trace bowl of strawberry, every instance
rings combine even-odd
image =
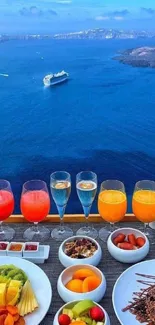
[[[118,261],[124,263],[136,263],[142,260],[146,257],[149,252],[149,241],[145,234],[143,233],[139,230],[131,228],[122,228],[114,231],[109,237],[107,243],[108,250],[112,257],[114,258]]]
[[[110,325],[110,320],[108,315],[104,308],[99,305],[91,300],[79,300],[77,301],[73,301],[66,304],[62,307],[59,309],[54,318],[53,325]]]

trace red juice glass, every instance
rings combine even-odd
[[[14,198],[11,187],[10,182],[6,181],[8,180],[2,180],[1,178],[0,183],[0,241],[9,241],[13,238],[15,234],[15,230],[14,229],[7,226],[2,226],[3,221],[7,219],[13,213],[14,209]]]
[[[35,225],[27,229],[24,233],[24,239],[28,240],[29,241],[33,240],[36,241],[43,241],[47,240],[50,236],[50,231],[46,228],[43,226],[38,225],[39,222],[43,221],[48,214],[49,214],[50,208],[50,199],[46,183],[44,181],[40,180],[32,180],[25,183],[24,182],[20,203],[21,211],[23,215],[29,222],[33,222],[34,224]]]

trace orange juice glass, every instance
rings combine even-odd
[[[144,223],[144,228],[145,234],[149,235],[149,231],[147,229],[148,223],[155,221],[155,182],[153,181],[147,180],[143,180],[136,183],[133,195],[132,202],[132,208],[133,212],[137,219]]]
[[[99,213],[104,220],[110,223],[111,227],[110,231],[106,228],[104,228],[100,229],[99,234],[100,239],[105,240],[106,240],[109,234],[113,229],[114,224],[117,222],[121,221],[124,217],[126,213],[127,209],[127,201],[124,184],[121,182],[117,180],[107,180],[102,183],[98,199],[98,209]]]

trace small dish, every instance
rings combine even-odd
[[[124,263],[134,263],[138,262],[142,260],[146,257],[149,252],[149,241],[145,234],[143,233],[139,230],[131,228],[122,228],[114,231],[109,237],[107,243],[108,250],[112,257],[116,259],[118,261]],[[121,249],[114,245],[113,240],[119,233],[123,233],[125,235],[134,234],[136,238],[138,237],[142,237],[145,239],[145,243],[144,246],[136,250],[125,250]]]
[[[75,304],[79,302],[81,300],[75,300],[73,301],[68,303],[64,305],[59,309],[55,315],[53,322],[53,325],[59,325],[58,318],[60,314],[61,314],[64,308],[66,309],[69,308],[73,308]],[[105,318],[104,325],[110,325],[110,320],[108,315],[105,309],[100,305],[96,303],[95,304],[95,305],[101,308],[105,316]]]
[[[25,248],[25,244],[21,242],[11,242],[8,247],[7,251],[7,255],[10,256],[22,257],[24,246]],[[11,250],[12,245],[13,246],[17,246],[17,245],[21,246],[21,249],[19,250]]]
[[[28,257],[36,256],[38,252],[39,248],[39,243],[37,242],[26,242],[24,246],[23,253],[23,255],[25,258]]]
[[[64,302],[68,302],[74,300],[75,295],[78,300],[92,300],[96,302],[99,302],[103,297],[105,293],[106,289],[106,280],[104,275],[99,269],[94,266],[90,265],[85,265],[81,264],[83,265],[77,265],[71,266],[65,269],[60,275],[58,279],[57,285],[57,289],[60,296],[63,300]],[[101,282],[99,286],[94,290],[84,293],[80,293],[74,292],[66,288],[65,285],[72,279],[74,271],[76,271],[82,269],[88,269],[92,271],[100,278]]]
[[[0,256],[6,256],[7,255],[7,251],[9,243],[10,242],[5,242],[1,241],[0,244]]]
[[[74,265],[78,265],[87,264],[97,266],[99,263],[102,257],[102,252],[101,248],[99,244],[96,240],[86,236],[74,236],[67,239],[60,245],[58,254],[60,262],[64,267],[68,267]],[[92,256],[80,259],[71,257],[66,255],[65,251],[64,253],[65,245],[67,242],[71,242],[78,239],[84,239],[82,238],[89,240],[96,245],[97,249],[96,250]]]

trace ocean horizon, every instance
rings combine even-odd
[[[19,40],[0,43],[0,73],[9,74],[8,78],[0,75],[0,95],[1,99],[0,118],[0,178],[7,179],[11,182],[16,202],[15,212],[20,213],[19,204],[22,184],[31,179],[43,179],[49,184],[50,174],[57,170],[65,170],[71,173],[72,181],[72,193],[65,213],[82,213],[82,208],[76,193],[75,178],[77,173],[82,170],[92,170],[98,174],[98,192],[100,183],[107,179],[118,179],[124,182],[129,202],[128,211],[131,212],[131,199],[135,182],[142,179],[148,179],[155,180],[155,94],[154,90],[155,78],[155,70],[150,68],[134,68],[130,66],[124,65],[112,59],[120,51],[141,46],[154,46],[155,40],[151,39],[129,40]],[[50,72],[57,72],[65,69],[71,76],[66,83],[46,89],[43,84],[43,77]],[[97,197],[92,208],[92,212],[97,212]],[[52,200],[51,213],[57,213],[55,205]]]

